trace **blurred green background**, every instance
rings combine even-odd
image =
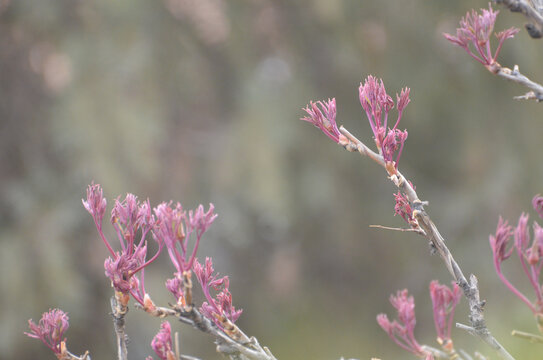
[[[478,274],[490,329],[519,359],[541,359],[541,348],[508,335],[513,328],[536,332],[531,312],[499,282],[494,272],[487,236],[494,231],[500,214],[514,222],[522,211],[529,211],[532,195],[543,191],[541,158],[542,104],[511,100],[526,89],[493,76],[461,50],[445,41],[441,32],[454,32],[459,20],[471,7],[487,7],[486,1],[408,1],[166,0],[162,1],[126,0],[0,0],[0,336],[0,351],[2,359],[49,359],[54,357],[40,342],[23,335],[30,317],[37,321],[46,309],[57,306],[70,314],[71,326],[67,334],[69,349],[78,354],[88,349],[94,359],[114,358],[114,337],[109,312],[110,287],[102,266],[107,253],[80,201],[90,181],[102,184],[110,205],[114,197],[130,192],[155,204],[172,199],[190,209],[213,201],[219,216],[203,242],[198,257],[212,256],[219,273],[230,275],[234,304],[245,310],[238,325],[270,348],[278,359],[411,358],[391,342],[374,320],[378,312],[396,316],[387,298],[398,289],[408,288],[416,300],[418,342],[436,345],[428,289],[431,280],[451,281],[439,257],[430,257],[426,241],[416,235],[368,228],[372,224],[401,227],[405,223],[393,214],[395,189],[375,163],[343,150],[310,125],[299,120],[308,101],[336,97],[339,121],[365,142],[372,145],[371,132],[358,100],[357,86],[369,73],[383,78],[391,95],[409,85],[412,100],[399,127],[410,130],[401,163],[402,172],[414,182],[422,199],[430,201],[429,211],[465,272]],[[543,81],[542,46],[523,31],[505,44],[499,62],[511,67],[515,64],[536,81]],[[153,352],[149,344],[161,322],[134,309],[128,315],[129,352],[132,359],[142,359]],[[183,354],[218,360],[212,339],[172,320],[173,328],[180,333]],[[173,301],[162,285],[173,269],[164,253],[146,273],[148,289],[158,304]],[[454,329],[457,346],[495,356],[477,340]],[[496,28],[522,27],[525,19],[502,9]],[[516,265],[504,268],[532,296]],[[462,301],[455,320],[467,323],[467,304]]]

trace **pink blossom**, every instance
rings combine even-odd
[[[151,346],[155,352],[161,360],[172,360],[176,358],[173,351],[173,347],[171,335],[171,327],[169,321],[164,321],[161,325],[159,332],[156,334],[151,343]]]
[[[543,217],[543,197],[538,194],[539,195],[534,196],[532,203],[534,209],[542,219]]]
[[[232,303],[232,297],[229,291],[229,280],[227,276],[220,278],[214,272],[213,266],[211,258],[207,257],[205,261],[205,265],[200,264],[197,259],[194,264],[194,272],[201,286],[207,301],[203,303],[200,310],[208,318],[214,321],[216,325],[224,330],[223,326],[220,320],[225,317],[232,322],[236,322],[243,310],[236,310]],[[211,288],[218,293],[215,298],[211,295]]]
[[[452,289],[445,285],[441,285],[435,280],[430,283],[430,294],[432,302],[435,326],[439,341],[443,344],[446,344],[451,338],[451,333],[455,309],[460,300],[462,294],[460,288],[456,283],[452,282]]]
[[[214,207],[211,203],[207,212],[205,211],[203,206],[199,205],[196,210],[185,211],[179,202],[174,207],[169,203],[162,203],[154,209],[157,220],[157,225],[153,231],[153,237],[159,241],[163,241],[168,249],[168,253],[173,264],[177,271],[174,274],[174,278],[167,280],[166,285],[167,289],[179,300],[183,295],[183,274],[190,271],[192,269],[198,248],[201,240],[204,234],[215,220],[217,216],[214,212]],[[190,252],[189,248],[189,241],[193,233],[195,236],[194,246]]]
[[[387,94],[383,81],[370,75],[359,88],[359,96],[360,102],[365,111],[371,126],[375,142],[386,163],[393,164],[395,169],[397,169],[405,141],[408,135],[407,131],[401,131],[397,128],[402,117],[403,111],[410,101],[409,94],[411,89],[407,88],[402,89],[401,94],[396,94],[397,102],[398,116],[393,127],[388,127],[388,119],[389,113],[394,106],[394,102],[391,97]]]
[[[338,143],[341,135],[336,124],[336,101],[334,97],[333,99],[326,101],[311,102],[307,107],[303,109],[308,115],[300,119],[311,123],[325,133],[329,138]]]
[[[132,277],[141,270],[150,264],[157,258],[163,247],[163,242],[157,239],[159,247],[157,251],[151,259],[147,261],[147,243],[146,238],[148,234],[155,226],[155,219],[152,215],[149,201],[139,202],[134,194],[127,194],[124,200],[116,199],[111,214],[111,223],[115,230],[120,246],[120,251],[115,251],[103,232],[102,227],[102,222],[106,207],[106,201],[103,197],[103,193],[100,185],[91,184],[87,190],[87,201],[83,200],[83,205],[92,216],[100,236],[111,255],[105,261],[104,265],[106,274],[110,279],[115,290],[127,295],[133,288]],[[135,292],[133,297],[143,305],[142,300]]]
[[[399,191],[398,190],[398,194],[394,194],[396,204],[394,208],[395,215],[400,215],[408,224],[412,225],[415,221],[413,214],[413,211],[408,200],[406,196]]]
[[[397,291],[396,296],[391,295],[390,300],[391,304],[396,308],[399,322],[395,320],[391,322],[388,318],[386,314],[380,314],[376,317],[378,323],[394,342],[404,349],[420,357],[424,356],[427,357],[428,353],[424,350],[416,340],[414,334],[414,328],[416,323],[415,312],[414,310],[415,306],[414,300],[412,296],[408,296],[408,290]]]
[[[24,332],[27,336],[41,340],[45,345],[58,355],[62,353],[62,347],[61,343],[67,341],[63,338],[64,334],[69,327],[69,319],[66,313],[59,309],[53,309],[43,314],[38,324],[35,324],[30,318],[29,322],[30,333]]]
[[[495,34],[499,42],[493,55],[490,43],[490,37],[494,28],[497,15],[500,11],[494,11],[489,2],[489,10],[481,9],[481,15],[474,10],[470,11],[460,20],[460,26],[457,30],[456,36],[444,33],[445,38],[454,44],[459,46],[465,50],[471,56],[476,60],[490,69],[496,62],[497,57],[505,40],[513,37],[520,30],[513,27]]]
[[[496,271],[499,277],[506,286],[512,292],[518,297],[531,309],[534,314],[543,314],[543,291],[541,286],[540,273],[543,266],[543,230],[538,224],[534,222],[533,227],[533,240],[530,239],[528,223],[529,216],[523,213],[520,217],[517,225],[515,229],[510,226],[500,217],[495,236],[489,236]],[[516,250],[521,266],[530,284],[534,290],[536,297],[536,301],[532,302],[505,277],[502,270],[501,264],[512,255],[514,250]]]

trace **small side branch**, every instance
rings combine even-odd
[[[527,24],[525,26],[529,34],[533,38],[541,38],[543,35],[543,3],[539,0],[531,1],[531,2],[524,0],[493,0],[497,3],[500,3],[507,7],[511,12],[520,12],[533,23]],[[533,5],[539,7],[537,8],[533,7],[530,3],[533,3]]]
[[[501,67],[497,70],[496,75],[506,79],[510,81],[515,82],[527,88],[532,90],[523,95],[515,97],[515,99],[526,100],[535,100],[539,102],[543,101],[543,86],[531,80],[521,73],[520,73],[518,65],[515,65],[512,70],[506,67]]]
[[[117,295],[111,298],[110,303],[111,307],[113,320],[117,341],[117,346],[118,360],[127,360],[127,336],[125,332],[125,316],[128,311],[128,307],[122,304],[122,302]]]
[[[371,225],[368,227],[373,228],[377,228],[387,230],[397,231],[406,232],[413,232],[423,235],[425,234],[421,232],[421,229],[405,228],[401,228],[391,227],[379,225]]]
[[[238,328],[236,332],[239,332],[239,341],[233,339],[216,326],[212,321],[201,315],[201,313],[193,307],[190,312],[179,312],[178,319],[182,322],[186,323],[203,332],[210,334],[216,338],[217,350],[233,359],[262,360],[277,360],[272,354],[268,348],[260,346],[256,338],[252,337],[250,338]]]
[[[62,353],[63,358],[62,356],[61,360],[91,360],[91,358],[89,353],[87,350],[83,355],[79,356],[73,354],[66,350],[66,352]]]
[[[214,337],[217,347],[217,351],[228,357],[232,360],[277,360],[268,348],[260,345],[257,339],[253,337],[249,337],[233,323],[228,322],[228,332],[222,329],[209,319],[203,316],[193,305],[182,308],[173,305],[172,308],[160,307],[156,307],[151,311],[146,311],[149,315],[162,318],[169,316],[176,316],[178,320]],[[192,359],[187,357],[181,359]]]
[[[524,339],[528,340],[533,343],[543,343],[543,337],[539,335],[529,333],[521,331],[515,330],[512,331],[512,336],[515,336]]]

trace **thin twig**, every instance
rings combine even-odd
[[[406,232],[413,232],[420,233],[420,231],[419,229],[407,228],[401,228],[391,227],[379,225],[369,225],[370,228],[377,228],[381,229],[397,231]]]
[[[538,335],[516,330],[513,330],[511,335],[514,336],[521,338],[526,339],[533,343],[543,343],[543,336]]]
[[[500,67],[495,74],[510,81],[515,82],[528,88],[532,90],[523,95],[514,97],[515,99],[526,100],[535,100],[539,102],[543,101],[543,86],[531,80],[521,73],[520,73],[518,65],[515,65],[513,70],[506,67]]]
[[[213,322],[201,314],[193,305],[187,307],[188,311],[174,306],[172,308],[156,307],[155,312],[147,312],[148,314],[159,317],[176,316],[178,320],[214,337],[217,345],[217,351],[227,356],[232,360],[277,360],[268,348],[260,345],[257,339],[253,337],[249,338],[244,332],[235,325],[230,323],[232,329],[228,332],[234,335],[230,336]]]
[[[67,351],[63,354],[62,360],[91,360],[91,358],[88,351],[86,351],[83,355],[79,356],[77,356],[66,350]]]
[[[513,12],[519,12],[526,16],[534,24],[528,24],[525,26],[529,34],[533,38],[541,38],[543,35],[543,5],[540,0],[531,0],[534,5],[537,3],[539,4],[539,8],[537,9],[531,6],[529,2],[525,0],[493,0],[497,3],[502,3]]]
[[[196,357],[185,355],[180,355],[179,358],[181,360],[201,360],[201,359]]]
[[[473,360],[473,359],[465,350],[461,349],[459,351],[466,360]]]
[[[125,331],[125,316],[128,311],[128,307],[122,304],[116,296],[110,298],[110,302],[115,331],[117,339],[117,346],[118,360],[127,360],[127,337]]]
[[[446,245],[444,239],[441,235],[424,208],[425,203],[420,200],[415,190],[409,181],[402,175],[400,171],[396,172],[388,177],[400,190],[404,192],[407,198],[412,205],[413,210],[413,214],[424,234],[423,236],[429,240],[432,246],[437,252],[444,262],[448,270],[462,290],[464,295],[469,302],[470,312],[469,318],[473,331],[472,333],[493,348],[502,359],[515,360],[496,339],[492,336],[485,323],[483,313],[484,301],[480,301],[477,279],[474,275],[470,275],[470,282],[468,282],[461,269]],[[366,155],[379,164],[387,171],[384,159],[378,154],[371,150],[342,126],[338,130],[353,143],[350,147],[356,147],[361,155]],[[349,144],[345,147],[348,148]]]

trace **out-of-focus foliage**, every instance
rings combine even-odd
[[[520,359],[536,359],[536,349],[508,335],[511,328],[536,331],[530,312],[503,287],[493,272],[488,236],[495,228],[499,213],[514,220],[536,192],[543,192],[541,159],[542,105],[510,99],[525,90],[495,77],[443,38],[441,32],[453,32],[459,20],[471,7],[487,7],[485,1],[404,1],[170,0],[156,1],[0,0],[0,289],[0,351],[3,359],[51,358],[40,343],[23,335],[29,318],[38,319],[48,308],[59,307],[70,314],[69,348],[79,354],[88,348],[95,359],[114,357],[114,338],[108,307],[111,290],[104,275],[103,262],[107,253],[80,201],[91,180],[101,183],[109,199],[129,191],[149,199],[154,206],[163,200],[176,199],[189,207],[214,201],[219,217],[201,244],[200,257],[213,256],[217,271],[230,275],[235,304],[245,309],[239,326],[271,348],[278,359],[399,358],[407,355],[395,348],[374,320],[378,312],[391,312],[388,295],[407,286],[417,301],[417,337],[422,343],[435,343],[428,286],[432,278],[446,284],[450,279],[438,257],[429,257],[426,243],[415,235],[367,228],[371,224],[403,226],[402,219],[393,217],[394,189],[385,178],[385,172],[366,159],[347,153],[299,118],[308,101],[337,97],[338,121],[371,145],[371,131],[358,101],[357,86],[369,73],[383,78],[390,94],[409,85],[412,99],[401,124],[410,131],[402,157],[402,172],[416,184],[419,195],[430,202],[429,211],[464,269],[479,276],[482,296],[488,300],[487,315],[493,333]],[[507,67],[516,64],[536,81],[542,81],[543,44],[522,32],[506,44],[498,60]],[[128,313],[129,353],[136,360],[152,353],[150,342],[161,322],[133,309]],[[173,331],[180,331],[183,352],[208,359],[218,359],[210,339],[172,320]],[[172,301],[162,284],[173,270],[164,254],[146,273],[148,288],[157,303]],[[523,25],[522,16],[501,11],[496,29]],[[466,349],[487,348],[454,328],[453,338]],[[466,322],[466,306],[460,303],[456,320]]]

